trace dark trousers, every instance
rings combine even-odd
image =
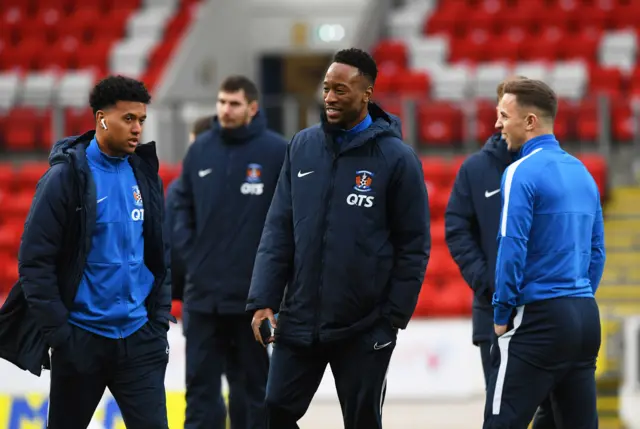
[[[560,427],[575,429],[595,429],[599,426],[596,405],[595,366],[601,339],[599,311],[595,300],[590,298],[560,298],[533,303],[519,307],[515,313],[509,331],[496,340],[491,350],[491,359],[493,366],[488,386],[483,429],[526,429],[538,407],[551,394],[554,415]]]
[[[274,345],[266,397],[268,424],[268,429],[298,429],[297,421],[301,419],[306,412],[325,372],[328,363],[331,367],[343,416],[345,429],[382,429],[382,409],[386,387],[386,374],[396,339],[396,332],[385,322],[354,338],[331,344],[320,344],[309,347],[296,347],[279,341]]]
[[[551,398],[554,394],[550,394],[539,406],[534,416],[532,429],[562,429],[561,425],[556,423],[554,417],[554,407]],[[491,351],[492,341],[483,341],[478,343],[480,351],[485,382],[485,386],[488,386],[492,369],[493,370],[490,351]]]
[[[186,333],[186,410],[185,429],[208,428],[225,428],[226,413],[221,398],[221,376],[226,369],[230,387],[230,415],[234,429],[264,429],[265,425],[264,399],[269,367],[269,357],[265,348],[255,341],[251,328],[251,315],[215,315],[189,311]],[[232,372],[226,364],[231,350],[236,350],[235,365],[231,365]],[[240,405],[234,396],[239,393]]]
[[[126,339],[108,339],[73,326],[71,337],[67,346],[53,350],[51,357],[51,379],[49,411],[47,428],[52,429],[87,429],[106,388],[110,390],[120,409],[126,427],[130,429],[168,428],[164,381],[169,352],[166,329],[156,323],[148,323]]]
[[[247,424],[247,404],[245,390],[245,380],[236,344],[233,341],[229,346],[225,359],[224,373],[226,377],[229,387],[228,402],[228,412],[231,429],[245,429]],[[213,419],[215,423],[211,427],[220,428],[225,428],[226,424],[227,406],[221,393],[220,395]],[[182,320],[183,332],[185,338],[189,322],[188,312],[184,311]]]

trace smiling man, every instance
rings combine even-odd
[[[505,171],[501,184],[502,208],[498,234],[498,253],[495,272],[494,321],[498,344],[491,349],[492,360],[500,365],[490,376],[486,399],[484,429],[526,429],[539,404],[553,391],[554,413],[564,429],[595,429],[598,425],[595,384],[596,360],[600,345],[600,324],[598,307],[594,297],[602,275],[605,258],[603,220],[598,189],[593,178],[581,162],[563,150],[553,134],[553,125],[558,108],[556,95],[548,85],[538,80],[523,79],[506,82],[498,109],[498,125],[510,151],[518,152],[516,159]]]
[[[115,75],[98,82],[89,97],[97,128],[80,136],[65,138],[54,145],[50,157],[51,166],[39,182],[25,226],[19,253],[19,280],[0,311],[0,356],[39,375],[41,365],[51,369],[50,397],[47,427],[53,429],[86,429],[107,387],[114,396],[128,428],[167,428],[164,376],[169,356],[168,334],[171,300],[169,287],[162,286],[166,271],[163,248],[162,227],[163,195],[154,143],[139,144],[150,97],[142,82]],[[16,338],[9,341],[12,328]],[[28,311],[19,311],[27,305]]]
[[[428,199],[420,162],[413,150],[401,140],[400,121],[370,101],[378,70],[370,54],[357,49],[346,49],[336,54],[324,78],[324,113],[321,124],[300,131],[290,143],[259,247],[246,309],[254,313],[253,324],[254,334],[259,342],[275,341],[266,396],[269,429],[296,429],[298,421],[306,412],[329,363],[334,377],[343,412],[345,429],[378,429],[382,427],[381,413],[386,385],[386,373],[396,341],[397,330],[406,328],[414,310],[429,258],[430,244]],[[276,327],[274,338],[262,338],[259,327],[268,320]],[[273,314],[279,312],[277,324]]]

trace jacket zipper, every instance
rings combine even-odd
[[[331,178],[329,188],[326,195],[325,202],[325,209],[323,226],[322,230],[323,232],[322,245],[320,253],[321,254],[319,284],[317,291],[316,300],[315,322],[314,329],[314,342],[319,342],[320,326],[320,316],[322,304],[322,292],[324,280],[325,258],[325,253],[327,237],[327,232],[329,224],[328,217],[330,213],[332,199],[334,187],[335,175],[337,164],[338,155],[334,153],[332,156]]]
[[[123,280],[121,290],[121,303],[127,311],[126,305],[127,299],[126,289],[130,280],[129,273],[125,272],[129,270],[129,241],[127,238],[130,236],[129,231],[130,226],[128,217],[124,224],[124,229],[122,239],[122,248],[124,251],[123,260],[127,270],[121,274],[126,274]],[[120,179],[121,175],[121,166],[116,163],[116,169],[118,180],[121,184],[123,206],[126,212],[130,216],[127,203],[127,190],[128,186],[123,183]],[[123,333],[120,327],[118,337],[123,340]],[[125,189],[122,189],[123,185]]]

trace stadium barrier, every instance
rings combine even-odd
[[[464,400],[484,395],[484,383],[478,349],[471,342],[471,320],[413,320],[407,330],[400,331],[397,345],[389,368],[386,401]],[[13,429],[33,429],[45,427],[47,417],[49,374],[46,370],[40,378],[18,369],[5,361],[0,361],[0,372],[3,380],[0,384],[0,428]],[[184,396],[184,340],[180,326],[173,325],[169,333],[171,352],[165,383],[167,390],[167,398],[170,428],[183,427],[185,403]],[[117,404],[107,391],[96,412],[90,429],[125,429]],[[313,401],[337,401],[335,386],[329,367]]]

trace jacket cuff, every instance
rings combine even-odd
[[[495,308],[494,309],[494,323],[497,325],[502,326],[507,325],[511,316],[513,309],[509,308],[497,307]]]

